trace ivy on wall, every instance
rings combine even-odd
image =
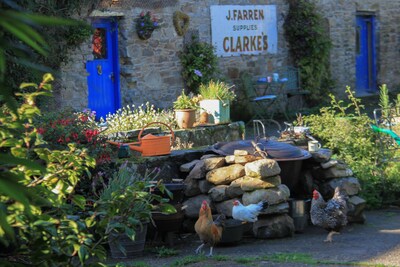
[[[320,103],[324,101],[324,97],[329,90],[333,85],[330,72],[329,61],[331,46],[331,42],[328,30],[323,26],[327,24],[317,11],[315,4],[312,0],[287,0],[289,4],[289,11],[284,24],[285,34],[287,40],[289,44],[289,51],[295,63],[300,70],[301,79],[303,88],[309,90],[311,93],[309,97],[310,104]]]
[[[22,64],[15,59],[18,55],[11,53],[6,54],[8,58],[7,63],[8,67],[6,77],[8,77],[6,84],[8,88],[18,88],[21,80],[30,80],[34,81],[40,79],[44,72],[50,72],[57,74],[61,64],[68,61],[68,51],[77,47],[84,41],[88,39],[92,32],[91,26],[83,21],[79,21],[74,25],[57,25],[57,27],[51,26],[41,26],[39,30],[47,45],[48,56],[43,56],[27,50],[29,62]],[[23,0],[18,3],[20,9],[30,13],[43,15],[53,17],[70,19],[80,14],[82,8],[86,6],[91,7],[95,7],[100,0],[71,0],[49,1],[33,1]],[[5,38],[12,40],[16,38],[8,34]]]

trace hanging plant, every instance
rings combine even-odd
[[[186,14],[180,11],[175,11],[173,17],[173,23],[176,31],[179,36],[183,36],[187,31],[189,27],[190,21],[190,17]],[[182,24],[183,22],[183,26]]]
[[[160,27],[158,21],[158,20],[154,15],[153,17],[150,11],[145,12],[143,10],[140,15],[136,20],[136,27],[137,33],[140,39],[145,40],[150,38],[153,31],[158,28]]]

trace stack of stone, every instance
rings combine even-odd
[[[310,191],[314,188],[318,190],[325,199],[330,199],[333,195],[335,187],[339,186],[342,187],[349,197],[347,204],[348,204],[348,218],[349,222],[363,223],[365,219],[364,211],[366,206],[366,201],[357,195],[360,192],[361,188],[360,184],[357,178],[353,177],[353,172],[346,163],[340,160],[331,159],[332,152],[328,149],[321,149],[316,152],[311,152],[312,155],[313,167],[308,170],[308,177],[313,177],[310,179],[306,179],[305,183],[309,191]]]
[[[197,219],[200,207],[203,200],[207,200],[214,213],[223,214],[228,218],[232,216],[233,201],[237,199],[241,201],[243,205],[247,205],[260,202],[262,200],[267,200],[270,206],[258,217],[258,221],[253,224],[251,231],[256,238],[277,238],[294,235],[294,226],[292,218],[287,214],[289,206],[287,201],[289,200],[290,192],[287,186],[281,183],[280,174],[281,170],[277,162],[271,159],[264,159],[253,155],[249,155],[247,151],[240,150],[236,150],[233,155],[223,157],[215,155],[209,155],[203,156],[200,160],[196,160],[181,166],[180,171],[189,173],[184,181],[185,187],[185,195],[187,199],[183,204],[186,208],[184,213],[190,222],[186,222],[187,227]]]

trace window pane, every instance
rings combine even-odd
[[[92,44],[92,52],[94,56],[95,59],[103,59],[107,57],[106,50],[106,30],[103,28],[96,28],[93,35]]]

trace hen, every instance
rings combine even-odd
[[[211,210],[206,200],[205,199],[202,203],[199,213],[199,217],[195,224],[195,230],[199,237],[202,243],[196,250],[196,255],[200,252],[202,248],[205,244],[210,244],[210,251],[208,256],[213,256],[213,247],[220,241],[222,234],[223,227],[222,226],[222,222],[219,216],[216,221],[213,221]]]
[[[326,202],[318,191],[316,190],[313,191],[313,196],[311,204],[310,214],[311,218],[311,222],[315,225],[323,228],[329,231],[327,238],[323,241],[328,242],[332,242],[332,238],[333,234],[339,234],[339,232],[343,227],[347,225],[347,195],[344,194],[339,187],[335,187],[335,192],[333,196],[330,200]]]
[[[250,204],[246,206],[243,205],[240,201],[236,200],[233,203],[232,213],[232,217],[237,220],[239,220],[243,222],[253,222],[257,221],[259,213],[267,208],[268,208],[269,205],[267,201],[260,201],[259,203],[255,204]]]

